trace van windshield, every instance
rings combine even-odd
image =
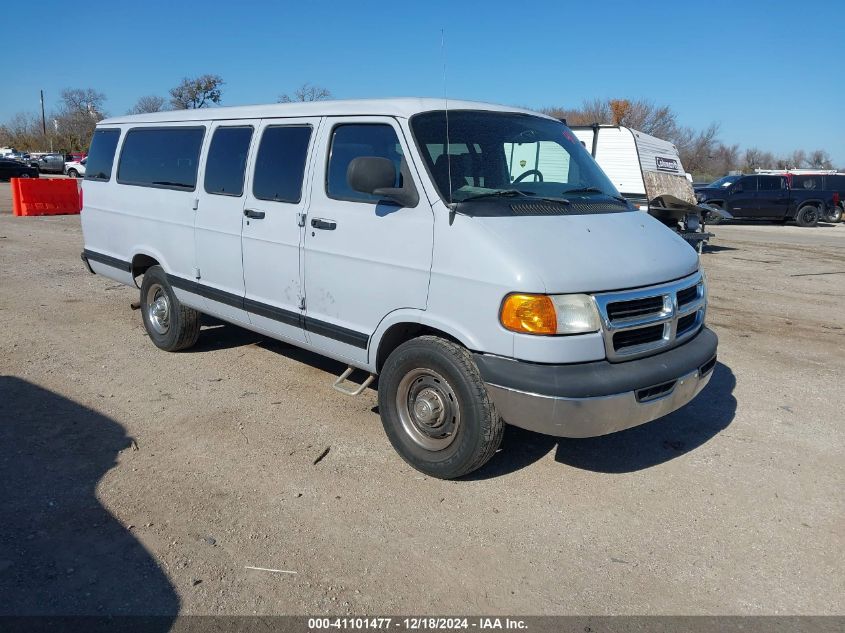
[[[435,111],[414,115],[410,121],[412,131],[421,153],[443,200],[447,202],[467,202],[509,197],[535,196],[540,198],[601,197],[619,197],[618,191],[570,130],[561,122],[536,116],[516,113],[486,111],[450,110],[448,114],[448,144],[446,111]]]

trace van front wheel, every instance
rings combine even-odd
[[[200,316],[197,311],[183,305],[179,302],[168,281],[166,275],[160,266],[151,266],[144,274],[140,292],[142,318],[149,337],[157,347],[166,351],[177,351],[193,346],[198,339],[200,328]]]
[[[392,445],[404,460],[421,472],[442,479],[456,478],[476,470],[491,458],[501,443],[504,425],[488,395],[472,356],[466,348],[440,337],[427,335],[407,341],[390,354],[379,376],[379,409],[385,431]]]

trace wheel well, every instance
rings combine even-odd
[[[380,372],[386,360],[393,351],[402,344],[412,339],[425,335],[434,335],[451,341],[461,345],[463,344],[454,337],[438,329],[417,323],[399,323],[393,325],[385,332],[380,341],[376,357],[376,372]]]
[[[133,277],[136,281],[137,286],[137,278],[145,273],[147,269],[155,265],[159,265],[159,262],[150,256],[142,254],[138,254],[133,257],[131,265],[131,272]]]

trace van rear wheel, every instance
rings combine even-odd
[[[423,473],[442,479],[456,478],[478,469],[490,459],[501,444],[504,426],[489,396],[470,352],[458,344],[436,336],[423,336],[405,342],[390,354],[379,376],[379,409],[386,434],[394,448],[406,462]]]
[[[140,292],[142,318],[149,337],[157,347],[166,351],[177,351],[193,346],[199,337],[200,325],[200,314],[195,310],[181,304],[172,289],[161,266],[151,266],[144,274]]]
[[[819,211],[818,207],[811,205],[805,205],[799,209],[795,219],[797,225],[801,227],[813,227],[817,225],[819,218]]]

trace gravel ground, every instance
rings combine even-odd
[[[720,226],[703,262],[711,284],[710,324],[720,337],[720,362],[709,387],[689,406],[654,423],[603,438],[562,441],[508,427],[502,451],[482,470],[462,481],[444,482],[419,475],[394,454],[380,426],[374,390],[352,399],[332,391],[330,383],[342,366],[231,326],[209,323],[195,349],[179,354],[162,353],[150,343],[131,304],[138,292],[86,272],[79,258],[82,242],[78,217],[15,218],[8,215],[8,184],[0,186],[0,417],[0,613],[346,614],[845,614],[843,466],[845,227]]]

